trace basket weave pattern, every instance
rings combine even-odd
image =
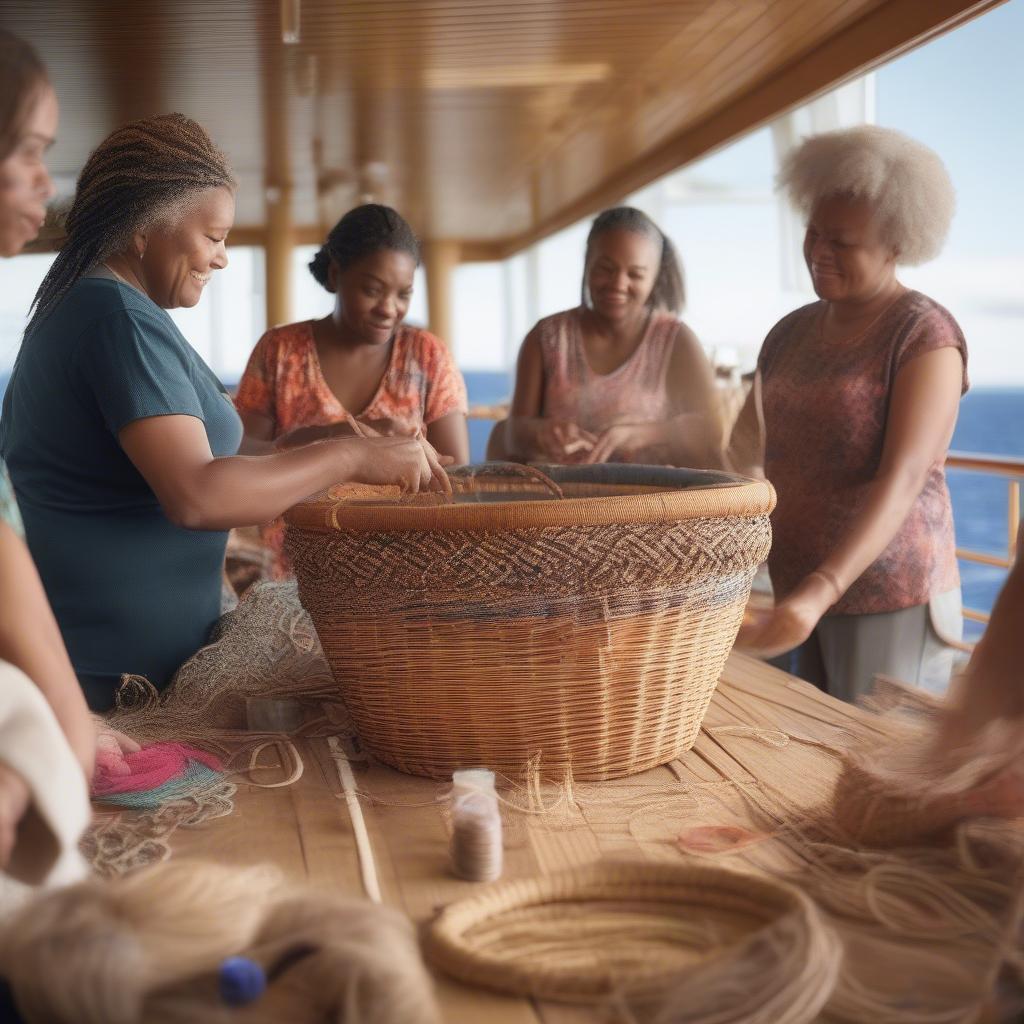
[[[309,502],[289,514],[288,552],[298,576],[300,597],[311,616],[362,743],[380,760],[409,773],[443,778],[456,768],[482,764],[513,776],[538,755],[543,775],[598,779],[627,775],[669,761],[692,745],[739,625],[754,569],[767,554],[771,534],[766,513],[737,517],[702,516],[656,522],[601,522],[486,529],[487,517],[508,504],[467,509],[483,520],[476,529],[344,529],[345,509]]]
[[[680,988],[693,1001],[717,991],[718,1016],[699,1016],[699,1020],[749,1020],[732,1006],[759,988],[766,1003],[771,999],[790,1008],[808,1000],[807,990],[820,987],[817,1009],[827,997],[838,966],[838,947],[809,899],[793,887],[761,877],[693,864],[600,863],[555,875],[495,884],[473,896],[446,906],[428,927],[425,952],[432,963],[460,981],[513,995],[579,1003],[595,1003],[616,995],[638,1005],[655,1005],[672,989]],[[813,980],[795,976],[807,966],[817,975]],[[736,973],[743,966],[755,968],[741,980]],[[818,1017],[814,1012],[800,1015],[805,1021]],[[697,1015],[670,1018],[697,1020]]]

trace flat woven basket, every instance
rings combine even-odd
[[[841,957],[840,944],[809,898],[786,883],[699,863],[655,864],[641,862],[596,864],[553,875],[496,884],[444,908],[426,929],[425,950],[429,962],[460,981],[508,994],[562,1002],[593,1004],[613,1000],[647,1010],[642,1018],[669,1021],[761,1022],[780,1024],[815,1020],[834,987]]]
[[[453,473],[454,500],[340,487],[310,499],[289,510],[287,548],[298,578],[300,600],[309,611],[347,708],[365,747],[381,761],[412,774],[441,778],[462,767],[483,765],[512,776],[533,761],[545,776],[596,780],[624,776],[667,762],[692,746],[739,626],[754,571],[768,554],[774,493],[769,484],[721,474],[638,466],[544,467],[546,473],[498,464]]]

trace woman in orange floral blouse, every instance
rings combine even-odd
[[[236,404],[246,430],[243,451],[255,451],[271,442],[280,449],[353,433],[352,420],[381,434],[412,435],[422,430],[439,454],[450,456],[459,464],[469,461],[465,384],[445,344],[427,331],[403,324],[412,294],[414,273],[419,261],[419,246],[411,228],[395,210],[370,203],[350,211],[335,226],[309,267],[317,281],[336,296],[335,308],[328,317],[268,329],[254,349],[238,388]],[[262,529],[264,539],[275,553],[274,575],[279,578],[289,571],[282,552],[283,526],[279,520]]]

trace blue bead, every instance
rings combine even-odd
[[[267,986],[266,976],[262,967],[256,962],[246,957],[234,956],[224,960],[221,965],[219,975],[220,994],[224,1003],[230,1006],[245,1006],[260,998]]]

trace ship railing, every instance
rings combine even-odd
[[[1006,521],[1005,526],[1006,554],[985,552],[958,546],[956,553],[958,558],[965,561],[1006,570],[1010,569],[1016,557],[1020,524],[1020,510],[1021,482],[1024,478],[1024,459],[975,453],[950,452],[946,460],[946,470],[957,470],[1004,478],[1007,485]],[[990,615],[983,610],[965,607],[963,611],[965,619],[987,625]]]

